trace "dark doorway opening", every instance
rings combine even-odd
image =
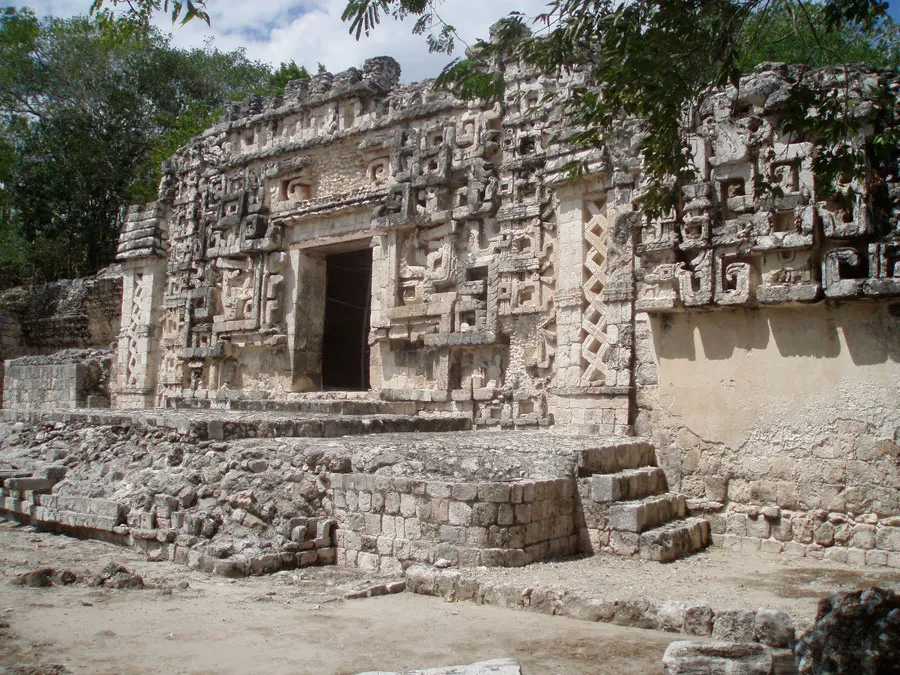
[[[370,386],[369,373],[370,351],[368,343],[372,262],[371,249],[366,249],[326,256],[326,297],[324,325],[322,366],[323,388],[333,390],[368,390]]]

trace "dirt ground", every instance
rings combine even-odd
[[[831,593],[879,586],[900,591],[900,570],[874,567],[860,568],[828,561],[755,552],[751,554],[729,551],[719,547],[711,548],[666,565],[638,559],[603,556],[539,563],[520,568],[475,568],[465,571],[465,575],[484,581],[503,581],[524,587],[559,588],[584,596],[605,600],[647,600],[658,603],[670,600],[704,603],[716,610],[771,608],[778,609],[790,615],[799,631],[805,630],[814,622],[818,600]]]
[[[518,658],[526,675],[604,673],[629,675],[662,673],[661,658],[668,643],[683,636],[465,603],[450,603],[409,593],[351,600],[344,596],[386,581],[354,570],[332,567],[283,572],[267,577],[232,580],[209,576],[172,563],[151,563],[135,552],[107,544],[54,535],[0,521],[0,673],[43,675],[60,672],[111,674],[164,673],[221,674],[231,673],[352,674],[368,670],[398,670],[451,665],[504,657]],[[813,620],[817,599],[830,592],[879,585],[900,590],[900,571],[857,568],[821,561],[760,555],[749,556],[714,548],[669,565],[606,557],[543,563],[519,569],[472,569],[465,573],[485,579],[500,579],[525,586],[558,587],[596,598],[701,601],[719,609],[779,608],[789,613],[801,629]],[[110,562],[120,563],[143,577],[148,587],[142,590],[114,590],[92,587],[87,583]],[[75,572],[78,583],[37,589],[12,584],[17,575],[45,566]],[[27,665],[45,666],[38,670],[19,669]]]
[[[604,673],[629,675],[662,673],[661,658],[667,645],[680,636],[462,603],[450,603],[409,593],[344,601],[345,592],[371,584],[371,580],[351,570],[320,568],[233,581],[210,577],[171,563],[150,563],[133,552],[95,541],[81,541],[0,522],[0,672],[43,674],[62,672],[102,674],[173,673],[209,674],[250,673],[309,675],[349,674],[367,670],[397,670],[458,664],[503,657],[518,657],[526,675]],[[111,590],[90,587],[83,580],[73,585],[35,588],[12,585],[16,575],[41,567],[68,569],[87,581],[113,560],[142,575],[151,588],[140,590]],[[59,664],[65,669],[19,670],[18,666]]]

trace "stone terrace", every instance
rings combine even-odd
[[[228,575],[268,571],[295,564],[302,553],[317,549],[319,564],[331,561],[394,574],[415,563],[517,566],[579,552],[609,552],[667,561],[706,546],[710,539],[707,521],[686,516],[685,498],[668,492],[651,445],[640,439],[579,437],[548,432],[448,432],[327,437],[365,429],[466,428],[453,418],[303,415],[172,410],[126,414],[107,411],[3,412],[7,420],[20,419],[6,429],[4,455],[9,466],[3,489],[3,514],[41,526],[107,539],[141,548],[156,557],[173,559]],[[302,434],[283,435],[281,425],[304,425]]]

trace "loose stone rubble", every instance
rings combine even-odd
[[[0,449],[10,468],[1,473],[0,513],[45,528],[93,536],[140,548],[156,559],[172,559],[225,576],[243,576],[314,564],[346,564],[394,575],[417,563],[518,566],[583,550],[627,554],[665,562],[705,546],[709,540],[708,524],[659,505],[683,505],[683,498],[666,493],[644,500],[625,501],[592,487],[598,477],[617,476],[634,464],[653,464],[652,446],[640,439],[598,439],[517,431],[503,437],[455,432],[434,433],[424,437],[396,434],[340,438],[249,438],[224,442],[200,437],[189,424],[179,431],[175,413],[161,419],[176,428],[124,426],[114,413],[65,414],[66,422],[0,425]],[[119,426],[97,424],[104,418]]]

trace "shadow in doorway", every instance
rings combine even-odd
[[[369,372],[370,350],[368,341],[370,310],[372,259],[371,248],[362,250],[333,254],[326,257],[326,296],[322,364],[323,385],[325,390],[366,390],[370,388]]]

